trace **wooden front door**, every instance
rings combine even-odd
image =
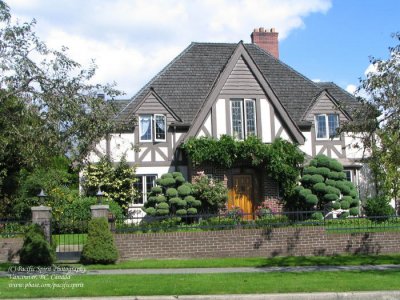
[[[233,175],[233,182],[232,187],[229,192],[228,209],[232,209],[232,207],[240,207],[245,214],[251,214],[247,216],[246,215],[246,219],[252,219],[253,208],[252,195],[253,186],[252,185],[252,175]]]

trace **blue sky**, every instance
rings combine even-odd
[[[36,30],[41,38],[54,48],[59,48],[63,45],[69,47],[70,56],[85,66],[94,58],[99,68],[95,80],[102,83],[115,81],[121,90],[126,92],[125,98],[131,97],[151,78],[193,41],[202,42],[250,42],[250,34],[255,27],[275,27],[280,36],[280,59],[312,80],[331,81],[348,90],[353,90],[369,65],[369,56],[388,58],[388,46],[393,45],[392,33],[400,30],[399,22],[400,0],[139,0],[5,0],[10,6],[15,19],[26,21],[36,18],[37,22]]]

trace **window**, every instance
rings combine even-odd
[[[241,140],[251,135],[256,135],[256,116],[255,99],[236,99],[231,101],[231,118],[232,134],[234,138]]]
[[[316,115],[315,119],[316,121],[316,131],[317,139],[322,139],[333,138],[337,137],[337,129],[339,126],[339,116],[336,114],[319,114],[321,115]]]
[[[135,189],[137,190],[139,195],[138,197],[134,199],[134,204],[142,205],[143,204],[147,201],[147,196],[153,186],[155,186],[155,181],[158,177],[155,175],[137,175],[137,180],[134,184]]]
[[[350,170],[346,170],[342,171],[346,174],[346,180],[352,182],[353,182],[352,177],[352,171]]]
[[[153,141],[159,142],[166,141],[166,116],[159,114],[153,115],[139,115],[139,122],[140,142],[149,142]],[[154,136],[152,135],[154,131]]]

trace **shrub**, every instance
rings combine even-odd
[[[329,169],[330,169],[337,172],[342,172],[343,170],[343,165],[337,161],[332,159],[329,163]]]
[[[326,185],[334,187],[336,187],[336,181],[331,179],[328,179],[325,181]]]
[[[318,174],[324,177],[327,177],[330,171],[330,169],[326,167],[318,167],[320,168],[316,168],[316,174]]]
[[[151,215],[149,216],[154,216],[156,213],[156,209],[154,207],[150,207],[146,209],[145,210],[146,214]]]
[[[174,178],[173,174],[169,173],[166,173],[162,175],[161,178],[162,179],[170,178]]]
[[[351,196],[343,196],[341,200],[343,201],[347,201],[347,202],[351,203],[353,199]]]
[[[191,193],[191,188],[187,185],[182,185],[180,186],[179,186],[177,190],[180,196],[184,197],[190,195]]]
[[[176,184],[182,184],[186,181],[184,177],[183,176],[179,176],[175,178]]]
[[[83,248],[81,256],[81,262],[85,264],[111,264],[116,262],[118,258],[118,252],[115,246],[114,241],[112,234],[109,229],[108,222],[106,218],[94,218],[89,222],[88,235],[87,240]]]
[[[46,239],[45,235],[41,227],[37,224],[32,224],[29,228],[25,235],[23,245],[19,252],[20,258],[20,264],[25,265],[32,265],[39,266],[37,265],[49,266],[53,264],[55,260],[55,247],[50,245]]]
[[[159,186],[154,186],[153,188],[152,186],[151,192],[154,194],[161,194],[162,192],[162,188]]]
[[[316,195],[312,194],[308,194],[305,198],[306,203],[310,205],[316,205],[318,203],[318,199]]]
[[[164,195],[159,195],[158,197],[157,195],[156,201],[159,203],[165,202],[167,199]]]
[[[336,201],[332,203],[331,206],[332,208],[336,210],[341,208],[341,206],[340,202]]]
[[[364,207],[365,213],[370,219],[375,219],[372,217],[378,217],[377,221],[378,220],[385,221],[387,220],[389,216],[394,215],[394,210],[389,203],[388,199],[383,196],[372,198],[367,199],[366,203]]]
[[[300,181],[302,181],[300,182],[304,185],[308,184],[312,182],[312,175],[308,174],[307,174],[303,176]]]
[[[187,213],[193,215],[197,214],[197,209],[192,207],[193,208],[188,208],[187,211]]]
[[[318,174],[314,174],[316,175],[312,175],[311,178],[310,182],[314,184],[319,183],[320,183],[324,182],[324,180],[323,176],[322,176]]]
[[[360,200],[357,198],[353,199],[350,201],[350,206],[353,207],[358,207],[360,203]]]
[[[169,209],[161,209],[157,208],[156,211],[156,215],[164,216],[169,214]]]
[[[199,206],[202,206],[203,211],[208,211],[213,213],[217,213],[221,208],[225,206],[228,198],[227,196],[228,192],[227,189],[221,181],[214,179],[208,178],[205,174],[200,174],[195,178],[195,182],[192,186],[193,196],[197,199],[201,201]]]
[[[337,181],[336,183],[336,187],[340,190],[343,195],[349,195],[349,194],[351,190],[351,189],[347,184],[347,182],[343,181]]]
[[[327,167],[328,169],[331,160],[327,156],[323,155],[317,155],[317,157],[316,155],[314,159],[316,162],[316,166],[321,167]]]
[[[307,189],[303,188],[300,192],[299,194],[305,199],[309,194],[313,194],[312,193],[310,189]]]
[[[324,219],[324,217],[322,213],[320,212],[314,212],[311,216],[311,220],[317,220],[319,221]]]
[[[357,207],[352,207],[351,209],[350,207],[349,213],[351,216],[355,216],[359,215],[359,208]]]
[[[340,190],[338,188],[331,186],[327,186],[326,191],[329,194],[335,194],[339,196],[340,194]]]
[[[181,199],[181,201],[180,199],[177,203],[177,206],[182,207],[186,207],[187,206],[187,202],[186,201]]]
[[[340,204],[341,204],[341,208],[344,209],[349,209],[350,205],[351,204],[347,201],[341,201]]]
[[[167,209],[168,211],[169,207],[168,203],[164,202],[162,202],[157,205],[157,209]]]
[[[172,176],[171,174],[171,177],[162,178],[160,182],[162,186],[169,187],[171,187],[175,185],[176,181]]]
[[[327,187],[325,183],[321,182],[319,183],[317,183],[313,185],[313,191],[317,192],[315,193],[319,193],[323,194],[327,192],[326,191]]]
[[[325,194],[324,196],[324,200],[328,202],[333,202],[338,200],[339,198],[337,194]]]
[[[172,177],[176,179],[178,177],[183,177],[183,174],[180,172],[173,172],[172,175]]]
[[[183,200],[179,197],[174,197],[170,199],[169,202],[171,205],[176,205],[180,202],[179,201]]]
[[[304,175],[308,174],[312,175],[317,174],[317,168],[314,166],[308,166],[310,167],[305,167],[303,173]]]
[[[168,188],[166,191],[166,193],[167,197],[171,197],[169,198],[176,197],[178,195],[178,191],[174,188]]]
[[[176,211],[176,214],[179,215],[186,215],[187,214],[187,210],[185,209],[180,209]]]
[[[348,218],[349,214],[349,212],[345,212],[341,213],[339,217],[340,219],[344,219]]]

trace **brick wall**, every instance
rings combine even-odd
[[[19,257],[17,253],[20,248],[22,247],[23,243],[23,239],[21,238],[0,238],[0,262],[17,262],[19,261]]]
[[[349,234],[345,233],[337,234],[327,234],[323,228],[317,227],[301,227],[303,228],[254,229],[196,232],[159,233],[141,234],[115,234],[114,236],[121,260],[151,258],[195,258],[218,257],[259,257],[292,256],[331,255],[340,254],[373,254],[400,253],[400,232],[365,233]]]

